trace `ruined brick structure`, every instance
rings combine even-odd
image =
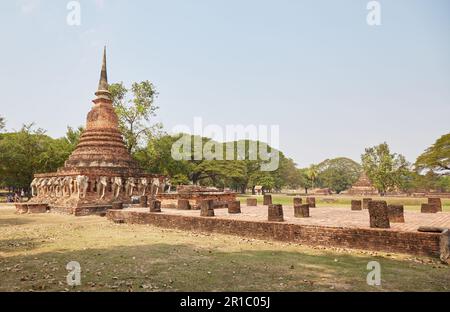
[[[128,151],[119,129],[119,121],[114,109],[108,86],[105,48],[100,80],[93,107],[88,114],[85,129],[76,148],[65,163],[64,167],[60,168],[54,173],[36,174],[31,186],[34,195],[29,204],[47,204],[52,211],[71,213],[76,215],[97,214],[103,214],[116,202],[131,203],[132,196],[154,196],[163,190],[165,180],[163,176],[148,174],[141,170]]]
[[[357,182],[347,191],[347,194],[355,196],[355,195],[360,196],[373,195],[377,195],[379,194],[376,188],[374,187],[373,186],[371,182],[365,173],[364,171],[361,176]]]
[[[161,201],[163,208],[179,208],[178,204],[181,201],[188,201],[191,209],[196,210],[200,209],[202,201],[207,200],[214,200],[214,208],[227,208],[229,203],[236,201],[236,193],[232,192],[224,191],[213,188],[209,188],[200,186],[193,185],[177,186],[177,192],[167,193],[162,193],[158,194],[157,198]]]

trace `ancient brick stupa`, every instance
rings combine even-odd
[[[105,48],[100,80],[93,107],[88,114],[85,129],[76,148],[65,163],[64,167],[58,169],[57,173],[36,174],[31,186],[33,191],[33,197],[30,203],[48,204],[51,210],[73,213],[77,215],[93,214],[101,214],[111,207],[114,202],[130,203],[133,196],[154,196],[164,183],[164,177],[144,173],[132,158],[126,147],[119,129],[118,117],[114,110],[108,86]]]
[[[365,172],[363,172],[360,177],[358,181],[353,185],[351,189],[347,191],[348,194],[353,195],[359,195],[363,196],[368,195],[377,195],[379,194],[377,190],[373,185],[370,180],[367,176]]]

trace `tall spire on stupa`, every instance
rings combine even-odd
[[[109,85],[108,84],[107,72],[106,55],[106,47],[105,45],[104,49],[102,66],[100,79],[97,92],[94,94],[98,97],[95,99],[102,99],[111,100],[111,95],[108,89]]]

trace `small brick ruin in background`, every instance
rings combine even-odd
[[[145,208],[148,207],[148,197],[146,196],[140,196],[139,198],[139,202],[140,206]]]
[[[440,198],[428,198],[428,204],[437,206],[437,212],[441,212],[443,211],[442,207],[442,203]]]
[[[294,206],[294,216],[297,218],[308,218],[310,217],[310,213],[309,204],[302,204]]]
[[[257,199],[255,198],[248,198],[247,201],[247,206],[252,207],[256,207],[257,205]]]
[[[150,212],[153,213],[159,213],[163,212],[161,210],[161,201],[156,200],[152,200],[151,202],[150,200]]]
[[[364,198],[362,202],[362,205],[363,209],[369,209],[369,202],[372,201],[372,198]]]
[[[283,222],[284,220],[283,208],[282,205],[276,204],[277,205],[271,204],[268,208],[268,221],[273,222]]]
[[[351,210],[354,211],[361,211],[362,209],[362,201],[360,200],[352,200],[351,203]]]
[[[200,207],[201,213],[201,217],[213,217],[215,216],[214,209],[214,201],[212,200],[204,200],[203,202],[202,200]]]
[[[388,209],[389,221],[393,223],[405,223],[404,210],[404,206],[402,205],[388,205]]]
[[[265,206],[273,205],[272,204],[272,195],[264,195],[263,204]]]
[[[236,201],[228,203],[228,213],[233,214],[240,214],[241,212],[241,206],[240,201]]]
[[[421,212],[424,213],[438,213],[439,211],[439,207],[437,205],[433,204],[428,204],[428,203],[426,204],[422,204],[421,207]]]
[[[310,208],[316,208],[316,201],[315,197],[308,197],[307,196],[306,201]]]
[[[302,198],[300,197],[294,197],[293,201],[294,205],[295,206],[293,207],[298,206],[302,205]]]
[[[369,204],[370,226],[372,228],[381,228],[385,229],[390,228],[390,225],[388,209],[387,203],[384,201],[374,201],[370,200]]]
[[[177,209],[182,210],[191,210],[191,208],[190,201],[186,199],[179,199],[177,203]]]

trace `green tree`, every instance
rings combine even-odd
[[[72,146],[73,148],[74,149],[77,145],[84,130],[84,127],[80,126],[76,129],[73,128],[69,126],[68,128],[67,126],[67,130],[65,138],[68,144]]]
[[[0,131],[2,131],[5,127],[6,125],[5,120],[4,118],[0,116]]]
[[[111,93],[114,107],[119,119],[119,126],[124,137],[127,147],[130,152],[135,152],[138,146],[147,139],[152,137],[161,130],[162,126],[160,123],[151,123],[152,118],[156,116],[156,113],[159,108],[154,103],[157,93],[153,84],[147,80],[139,83],[133,83],[129,91],[122,82],[109,85],[109,90]]]
[[[316,165],[312,165],[308,168],[307,172],[307,176],[311,183],[311,188],[315,188],[316,186],[317,179],[318,173],[318,169]]]
[[[403,177],[409,173],[409,164],[403,155],[399,154],[391,153],[387,142],[374,147],[367,148],[362,156],[362,160],[363,168],[370,180],[382,195],[386,194],[387,191],[396,187],[401,187]]]
[[[72,150],[72,146],[64,139],[53,139],[46,135],[44,130],[40,129],[34,129],[34,124],[23,126],[19,132],[3,134],[0,143],[0,183],[4,186],[28,189],[34,174],[39,173],[52,172],[56,171],[58,167],[62,166]]]
[[[337,193],[341,192],[348,189],[357,181],[361,174],[361,165],[352,160],[347,158],[342,157],[338,158],[326,160],[321,163],[317,165],[318,176],[317,178],[321,187],[328,188]]]
[[[449,175],[450,173],[450,133],[442,136],[430,147],[421,155],[418,158],[415,163],[416,169],[420,171],[425,170],[430,170],[434,171],[438,173]]]

